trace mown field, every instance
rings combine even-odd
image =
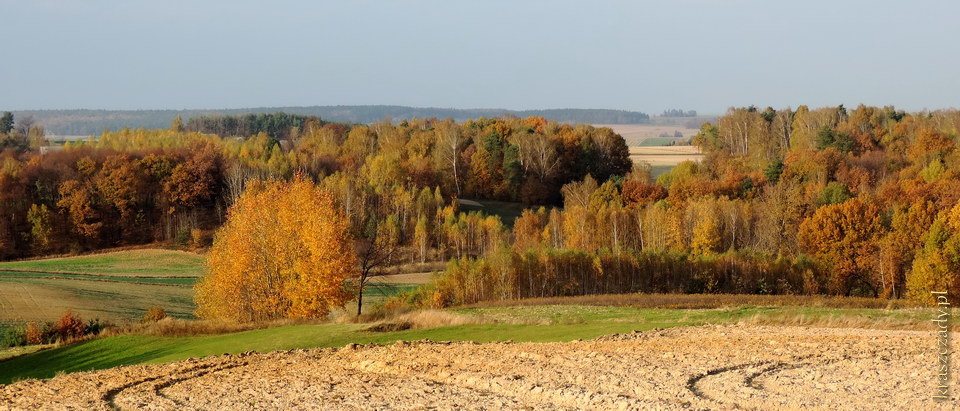
[[[669,171],[680,162],[689,160],[699,161],[704,157],[698,148],[689,144],[690,138],[699,133],[698,129],[677,125],[635,124],[637,125],[594,125],[598,127],[608,127],[623,137],[629,147],[631,160],[635,162],[644,161],[652,166],[652,176],[656,177]],[[679,131],[684,137],[660,137],[661,133],[673,134]]]
[[[669,171],[679,163],[685,161],[694,161],[699,162],[704,158],[698,147],[686,145],[677,146],[655,145],[630,146],[630,159],[635,162],[644,162],[651,165],[652,170],[652,174],[654,178]]]
[[[195,309],[191,289],[203,272],[203,256],[183,251],[155,249],[142,249],[111,252],[91,255],[8,262],[0,263],[0,322],[14,324],[29,321],[53,321],[69,309],[86,319],[98,318],[115,322],[138,320],[150,306],[163,306],[170,316],[184,318],[191,318]]]
[[[41,351],[7,360],[0,369],[0,384],[27,378],[48,378],[58,373],[108,368],[121,365],[170,362],[188,358],[252,351],[264,352],[301,348],[342,346],[349,343],[390,343],[400,340],[468,341],[483,342],[499,341],[556,342],[589,339],[608,334],[692,325],[729,323],[774,324],[917,329],[928,325],[929,311],[922,309],[855,309],[786,306],[780,307],[747,306],[703,309],[673,309],[575,305],[536,305],[532,306],[480,307],[434,311],[391,320],[385,324],[340,324],[334,323],[291,325],[226,334],[173,337],[145,335],[124,335],[99,339]],[[372,329],[404,329],[381,332]]]
[[[115,276],[180,277],[200,277],[203,271],[204,257],[198,254],[182,251],[159,249],[139,249],[80,256],[5,262],[0,262],[0,271],[5,270],[37,271],[51,273],[68,273]]]
[[[599,124],[594,127],[607,127],[623,137],[628,146],[657,145],[667,145],[675,143],[688,141],[690,137],[696,135],[699,130],[695,128],[679,125],[630,124],[610,125],[605,125]],[[677,132],[681,133],[683,137],[672,137]],[[671,137],[659,137],[665,133]]]

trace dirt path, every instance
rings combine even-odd
[[[399,343],[387,346],[349,346],[341,348],[223,356],[158,365],[124,367],[94,372],[71,374],[44,381],[29,380],[0,388],[0,408],[43,408],[246,409],[304,408],[319,409],[415,409],[420,408],[507,409],[663,409],[691,408],[798,409],[876,409],[893,407],[901,409],[949,408],[930,399],[934,382],[935,342],[932,332],[745,326],[705,326],[611,336],[592,341],[565,343]]]

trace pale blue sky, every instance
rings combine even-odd
[[[728,107],[754,104],[761,106],[893,104],[910,110],[960,106],[960,1],[787,1],[711,0],[615,1],[264,1],[0,0],[0,60],[0,109],[85,108],[128,109],[167,108],[234,108],[260,106],[384,104],[469,108],[486,107],[517,109],[560,108],[605,108],[635,110],[656,114],[669,107],[716,113]]]

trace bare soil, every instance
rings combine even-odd
[[[166,364],[133,366],[64,375],[46,381],[30,380],[0,387],[0,409],[72,408],[97,409],[267,409],[286,408],[309,409],[521,409],[738,409],[908,409],[949,408],[950,403],[936,403],[930,398],[935,384],[935,334],[931,331],[914,331],[726,325],[657,330],[568,343],[498,343],[484,344],[421,342],[279,352],[264,354],[225,355]]]

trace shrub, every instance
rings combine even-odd
[[[174,240],[176,245],[181,247],[185,247],[189,245],[191,237],[191,229],[185,228],[178,231],[177,232]]]
[[[141,322],[144,323],[156,322],[168,317],[165,309],[159,306],[151,306],[148,310],[144,315]]]
[[[199,249],[207,246],[209,242],[208,237],[204,231],[199,229],[192,229],[190,232],[190,244],[191,248],[195,249]]]
[[[5,328],[0,338],[0,347],[13,347],[25,345],[27,344],[25,327],[15,326],[6,328]]]
[[[98,318],[88,321],[86,326],[88,335],[97,335],[109,328],[116,327],[112,322],[101,320]]]
[[[51,328],[49,323],[39,323],[31,322],[26,325],[24,336],[27,344],[33,345],[46,343],[49,329]]]
[[[87,334],[87,326],[79,316],[72,311],[66,311],[63,315],[51,330],[51,336],[57,337],[62,341],[68,341],[82,337]]]

